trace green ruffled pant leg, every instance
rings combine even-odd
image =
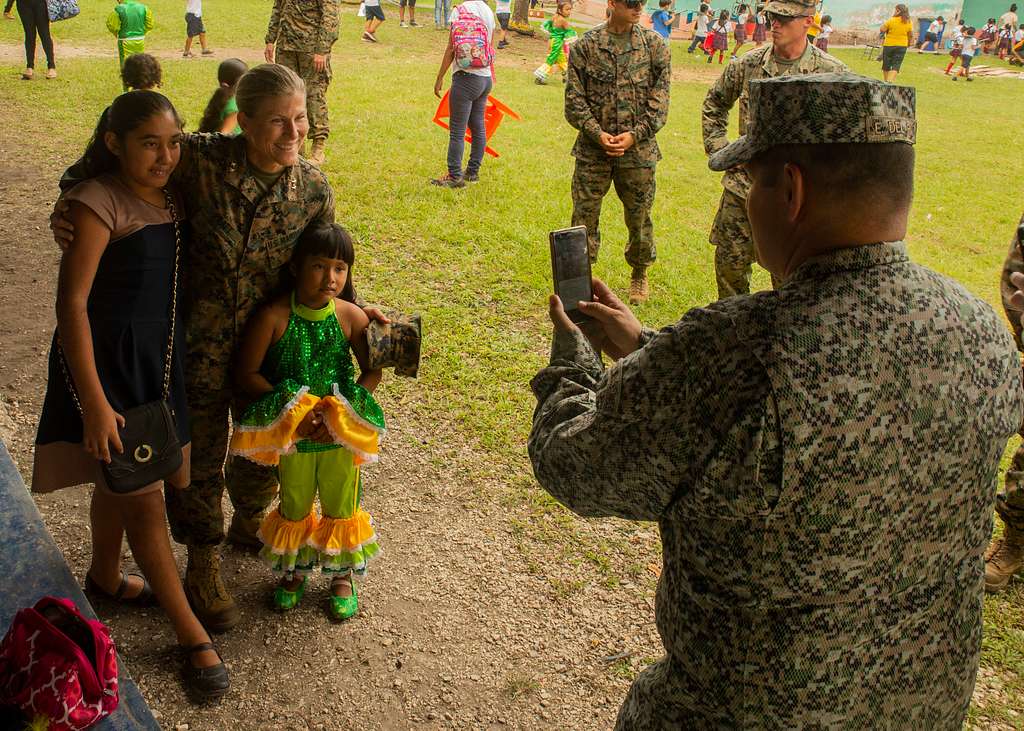
[[[283,518],[289,521],[297,522],[306,520],[312,511],[317,489],[317,453],[296,453],[282,456],[277,469],[278,479],[280,483],[278,510]],[[295,571],[300,572],[309,572],[317,561],[317,551],[310,546],[301,546],[295,558]],[[269,546],[265,546],[261,554],[265,560],[276,566],[280,559],[270,551]]]

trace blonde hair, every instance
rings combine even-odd
[[[239,111],[250,117],[256,116],[264,101],[268,99],[299,94],[305,95],[305,85],[302,79],[291,69],[279,64],[262,64],[249,70],[241,76],[237,83],[235,97]]]

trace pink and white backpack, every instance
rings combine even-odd
[[[33,725],[53,731],[81,731],[114,711],[118,704],[118,676],[116,650],[106,627],[98,621],[85,618],[69,599],[44,597],[34,607],[19,610],[0,645],[0,705],[18,708]]]
[[[456,18],[451,26],[451,38],[454,51],[454,62],[457,69],[487,69],[493,64],[494,50],[489,42],[487,25],[481,18],[467,9],[462,4],[456,7]]]

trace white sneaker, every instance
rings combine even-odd
[[[404,28],[408,27],[406,22],[405,21],[401,21],[399,27]]]

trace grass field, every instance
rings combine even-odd
[[[447,133],[429,122],[437,102],[430,90],[446,36],[434,30],[427,7],[420,11],[421,30],[398,29],[396,7],[388,5],[379,45],[362,44],[354,7],[346,7],[333,57],[334,81],[330,89],[331,135],[325,169],[336,191],[339,218],[357,239],[356,282],[365,298],[424,315],[424,364],[418,382],[389,382],[388,404],[437,421],[438,447],[474,455],[468,468],[503,481],[511,519],[528,541],[561,540],[537,533],[530,516],[552,513],[563,527],[577,524],[535,489],[524,450],[533,404],[527,381],[545,361],[549,334],[544,301],[550,289],[547,231],[569,224],[572,131],[563,120],[561,84],[537,87],[529,72],[542,58],[543,43],[514,37],[497,70],[496,96],[522,115],[522,122],[506,121],[492,142],[502,158],[485,160],[480,183],[458,192],[431,188],[426,180],[443,171]],[[1024,140],[1020,136],[1024,82],[1005,78],[953,84],[941,73],[947,57],[909,54],[899,80],[918,89],[917,191],[908,240],[913,258],[957,279],[997,307],[998,281],[1006,246],[1022,209]],[[700,138],[700,105],[716,70],[673,44],[674,81],[669,122],[658,137],[664,157],[658,168],[658,192],[653,214],[659,261],[651,271],[652,300],[637,311],[649,325],[663,325],[715,297],[712,254],[706,238],[721,189],[718,175],[708,172]],[[54,25],[60,79],[19,82],[20,24],[0,20],[0,42],[8,47],[0,62],[0,124],[4,141],[71,162],[81,151],[102,108],[120,91],[114,42],[103,26],[110,4],[86,0],[80,17]],[[984,663],[988,690],[971,715],[975,725],[1024,728],[1020,699],[1024,696],[1024,591],[1020,584],[1005,595],[987,600]],[[216,63],[208,59],[182,60],[183,2],[151,1],[157,24],[147,43],[164,63],[164,90],[191,124],[196,123],[215,84]],[[210,2],[203,15],[217,59],[236,54],[252,64],[260,61],[270,3],[241,0],[229,4]],[[602,229],[605,246],[595,272],[622,293],[628,285],[620,204],[609,195]],[[854,49],[838,49],[835,53],[858,72],[879,76],[879,66]],[[572,552],[594,554],[593,539],[584,536]],[[54,196],[56,180],[42,179],[39,194]],[[754,284],[767,287],[767,276],[759,271]]]

